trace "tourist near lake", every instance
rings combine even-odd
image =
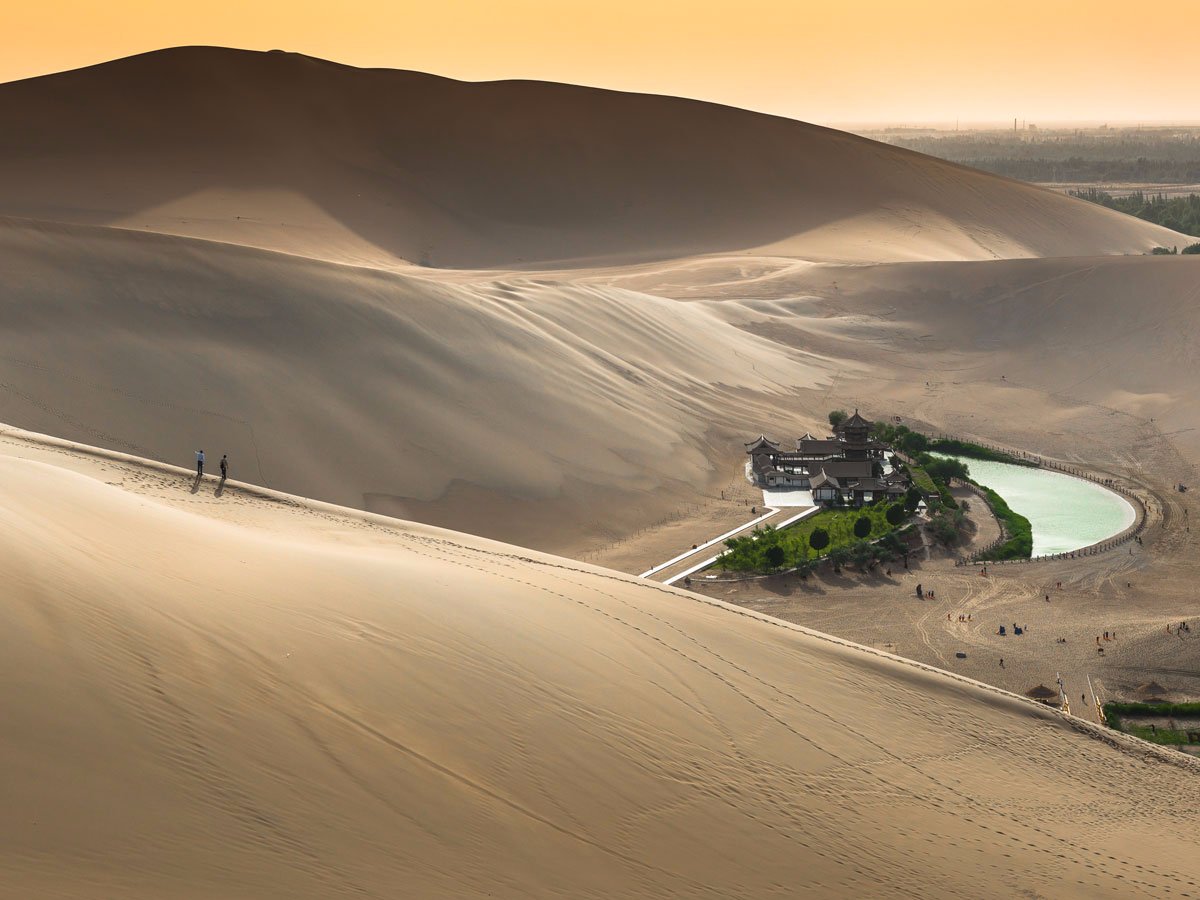
[[[1118,494],[1092,482],[1051,470],[938,453],[933,453],[939,457],[957,459],[967,464],[973,480],[996,491],[1014,511],[1028,518],[1032,528],[1034,557],[1078,550],[1120,533],[1136,521],[1136,511],[1129,502]]]

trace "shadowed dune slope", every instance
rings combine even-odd
[[[187,473],[7,431],[0,435],[0,642],[3,796],[0,812],[0,896],[77,898],[378,897],[614,897],[844,896],[1005,897],[1185,896],[1200,891],[1193,797],[1178,782],[1195,764],[1113,734],[1101,739],[1083,724],[1011,695],[625,576],[469,537],[230,486],[194,485]]]
[[[449,284],[182,238],[84,227],[0,222],[0,414],[13,424],[185,465],[195,449],[231,454],[236,477],[347,505],[424,519],[543,548],[568,548],[584,537],[631,530],[738,475],[730,453],[791,387],[820,381],[828,365],[821,359],[732,328],[705,308],[615,288],[515,279]]]
[[[1197,322],[1197,258],[1131,257],[913,264],[849,268],[796,266],[779,261],[677,264],[662,271],[598,276],[636,287],[506,276],[451,284],[177,237],[11,221],[0,225],[0,417],[17,425],[181,464],[198,448],[231,455],[238,477],[310,496],[566,553],[636,531],[739,479],[742,440],[764,428],[785,439],[787,427],[819,422],[831,404],[859,398],[871,415],[888,412],[970,428],[1043,450],[1046,429],[1081,410],[1154,418],[1188,451],[1200,450],[1192,342]]]
[[[1090,431],[1071,448],[1072,458],[1091,460],[1113,453],[1138,468],[1142,443],[1112,444],[1113,417],[1131,418],[1171,439],[1193,463],[1200,459],[1200,381],[1195,364],[1200,323],[1200,256],[1145,256],[916,263],[853,267],[812,267],[765,259],[757,269],[720,259],[613,276],[614,284],[689,301],[760,337],[827,360],[852,359],[859,363],[857,384],[838,382],[843,404],[857,398],[876,415],[891,412],[1052,455],[1066,420],[1083,416]]]
[[[0,86],[0,214],[151,229],[278,249],[331,259],[390,264],[400,259],[447,267],[502,267],[550,261],[665,258],[770,246],[775,253],[822,260],[877,261],[1139,253],[1156,244],[1179,244],[1182,236],[1093,205],[829,129],[702,102],[535,82],[465,83],[413,72],[357,69],[296,55],[195,47],[165,50],[84,69]]]
[[[825,297],[806,303],[783,302],[817,328],[831,306],[843,312],[834,328],[840,347],[856,342],[887,349],[887,361],[879,366],[881,379],[890,367],[894,387],[908,381],[914,400],[934,422],[948,409],[938,399],[944,393],[975,394],[976,406],[961,402],[955,412],[979,417],[978,426],[1033,450],[1045,446],[1046,429],[1054,430],[1062,417],[1085,412],[1093,421],[1093,441],[1109,442],[1107,419],[1118,414],[1131,415],[1170,438],[1193,462],[1200,460],[1200,381],[1195,364],[1200,323],[1200,257],[1141,257],[1131,258],[1028,260],[870,267],[841,273],[835,290],[817,273],[802,279],[813,293]],[[817,353],[831,351],[824,341],[781,341]],[[1136,466],[1139,445],[1111,448]],[[937,385],[921,386],[935,372],[920,367],[938,359]],[[1096,453],[1081,445],[1075,449],[1085,460]]]

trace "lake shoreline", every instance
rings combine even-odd
[[[1121,533],[1137,521],[1137,510],[1125,497],[1098,484],[1049,469],[1021,466],[948,454],[935,454],[967,463],[972,480],[993,490],[1016,512],[1029,519],[1032,528],[1034,557],[1075,552]]]

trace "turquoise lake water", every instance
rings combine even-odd
[[[1079,549],[1117,534],[1135,522],[1136,516],[1133,506],[1121,496],[1100,486],[1084,480],[1053,471],[954,456],[966,463],[974,480],[995,490],[1013,510],[1030,520],[1032,531],[1034,556],[1067,552]]]

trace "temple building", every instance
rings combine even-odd
[[[822,439],[807,434],[797,439],[795,451],[783,450],[779,443],[763,435],[745,445],[751,461],[751,472],[756,482],[764,488],[789,488],[812,491],[814,501],[822,504],[859,505],[889,498],[900,499],[911,485],[907,476],[892,469],[887,459],[889,447],[869,436],[871,424],[856,412],[834,428],[834,434]]]

